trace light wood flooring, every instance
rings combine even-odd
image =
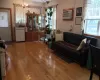
[[[39,42],[25,42],[21,43],[13,43],[13,44],[8,46],[8,51],[7,49],[9,57],[8,62],[9,60],[9,65],[8,67],[6,76],[4,80],[89,80],[89,77],[90,73],[87,69],[83,68],[81,68],[78,64],[74,63],[69,64],[58,57],[49,49],[48,49],[47,45],[43,44],[45,43]],[[98,78],[95,74],[93,80],[98,80]]]

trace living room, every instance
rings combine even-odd
[[[99,10],[100,6],[99,5],[100,1],[98,0],[97,1],[93,0],[1,0],[0,3],[0,54],[1,52],[0,61],[0,79],[3,80],[56,80],[96,80],[100,79],[100,66],[99,62],[100,44],[100,30],[99,26],[100,20],[99,16],[100,11]]]

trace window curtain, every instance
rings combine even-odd
[[[84,0],[83,5],[83,15],[82,16],[83,18],[81,26],[82,34],[84,34],[85,30],[85,21],[86,11],[88,7],[86,6],[90,3],[92,2],[89,0]],[[89,1],[90,1],[90,2],[89,3]]]
[[[100,19],[100,0],[87,0],[87,3],[85,5],[86,7],[85,12],[86,10],[85,15],[85,19]]]
[[[20,6],[16,7],[16,23],[25,23],[24,12],[24,8],[22,7],[18,7]]]
[[[52,28],[55,29],[56,29],[56,7],[54,7],[53,10],[52,21]]]
[[[100,25],[99,27],[100,23],[100,0],[85,0],[84,3],[84,9],[83,13],[84,11],[83,15],[84,13],[83,18],[82,27],[82,31],[83,29],[86,34],[86,31],[87,27],[88,27],[88,31],[91,31],[89,30],[94,31],[95,35],[100,35],[100,27],[99,29]],[[90,26],[89,28],[88,25],[86,28],[86,22],[90,24],[90,23],[93,24],[94,22],[95,26],[97,26],[97,28],[95,28],[95,29]],[[90,20],[90,21],[89,22],[89,20]],[[98,21],[97,22],[97,20],[98,20]]]

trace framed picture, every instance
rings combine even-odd
[[[63,20],[73,20],[73,9],[63,9]]]
[[[76,17],[75,20],[75,24],[77,25],[81,25],[82,19],[82,17]]]
[[[77,9],[76,7],[76,16],[82,16],[82,7],[78,7]]]

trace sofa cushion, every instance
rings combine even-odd
[[[87,41],[90,40],[90,44],[94,45],[95,47],[97,43],[97,39],[93,37],[89,36],[85,36],[83,35],[77,34],[66,32],[64,32],[63,35],[64,41],[65,41],[72,44],[79,46],[81,42],[84,38],[87,38]]]
[[[64,41],[65,41],[74,45],[79,46],[81,42],[85,37],[85,36],[77,34],[66,32],[62,33],[64,34]]]
[[[62,54],[65,55],[65,56],[70,58],[76,61],[79,61],[80,57],[79,59],[80,55],[80,51],[78,51],[76,50],[78,46],[76,46],[72,44],[62,41],[59,41],[55,43],[56,47],[56,51],[60,53],[64,53]]]
[[[64,46],[63,47],[71,49],[76,50],[78,46],[68,43],[64,41],[58,41],[57,43],[60,45]]]

